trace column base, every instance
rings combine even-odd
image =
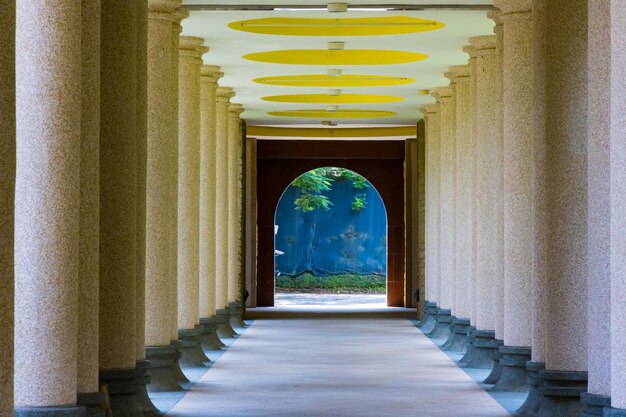
[[[431,305],[426,307],[426,317],[418,326],[424,334],[428,334],[433,330],[436,325],[437,321],[437,317],[439,310],[435,303],[431,303]]]
[[[610,396],[606,396],[602,395],[592,394],[586,392],[581,395],[581,402],[585,408],[585,411],[581,413],[580,417],[585,417],[604,416],[604,408],[610,409]]]
[[[14,417],[84,417],[86,411],[84,406],[63,406],[61,407],[15,407],[14,412]]]
[[[217,325],[215,316],[208,318],[200,318],[200,325],[196,327],[201,330],[200,341],[202,346],[205,351],[220,350],[226,346],[219,337],[217,333]]]
[[[474,353],[474,338],[473,334],[476,330],[476,326],[471,326],[468,332],[467,340],[466,351],[464,355],[458,362],[458,366],[463,366],[471,361],[473,357]]]
[[[502,372],[502,365],[499,363],[502,357],[502,353],[498,350],[494,354],[494,364],[492,369],[489,375],[483,381],[484,384],[491,384],[493,385],[497,383],[501,376]],[[495,339],[499,344],[503,344],[503,341],[499,339]]]
[[[446,351],[461,352],[467,349],[467,340],[469,331],[471,327],[470,319],[466,318],[454,318],[452,324],[452,330],[451,335],[441,348]]]
[[[77,405],[85,407],[85,417],[105,417],[106,413],[102,408],[106,401],[106,397],[104,392],[93,392],[89,393],[77,393]]]
[[[234,301],[228,303],[227,309],[230,314],[230,322],[231,326],[236,330],[237,328],[244,329],[248,326],[244,322],[242,318],[242,310],[240,301]]]
[[[210,366],[210,359],[205,355],[200,342],[200,331],[195,329],[180,329],[178,332],[178,340],[180,344],[179,348],[181,353],[180,365],[185,368],[193,368],[206,367]]]
[[[182,358],[181,347],[182,343],[178,340],[174,340],[169,344],[174,347],[176,352],[176,359],[172,365],[172,370],[175,380],[180,384],[185,384],[190,382],[184,373],[180,365],[180,359]]]
[[[130,369],[104,369],[100,370],[99,375],[100,383],[108,385],[110,412],[116,417],[143,417],[144,415],[137,400],[138,384],[138,377],[144,371],[140,371],[136,368]]]
[[[538,372],[541,379],[541,383],[539,390],[542,397],[540,405],[536,414],[537,417],[579,417],[584,408],[580,400],[581,395],[587,390],[587,372],[579,371],[563,371],[541,370]]]
[[[545,362],[538,362],[528,361],[526,365],[527,374],[526,378],[526,382],[529,387],[529,393],[525,401],[516,412],[516,415],[523,417],[535,416],[541,405],[542,399],[543,398],[540,391],[540,387],[542,383],[542,379],[538,371],[545,369]]]
[[[503,346],[498,347],[498,351],[501,356],[499,363],[501,370],[501,375],[497,382],[489,391],[523,392],[528,390],[526,365],[531,359],[531,347]]]
[[[479,330],[477,329],[472,332],[473,338],[473,353],[471,359],[467,363],[463,363],[463,367],[482,369],[489,369],[494,367],[494,359],[495,353],[500,345],[499,341],[495,337],[495,330]]]
[[[145,417],[159,417],[163,415],[163,413],[155,407],[148,395],[148,385],[150,382],[149,370],[151,367],[151,362],[144,360],[138,360],[136,363],[137,376],[136,381],[137,385],[137,389],[135,397],[139,408]]]
[[[220,338],[231,338],[238,337],[238,333],[233,329],[230,323],[230,312],[225,308],[216,311],[216,315],[217,331]]]
[[[150,363],[150,367],[148,373],[150,380],[148,387],[148,392],[157,392],[182,391],[183,389],[176,380],[173,370],[174,366],[178,361],[179,355],[175,346],[170,344],[163,346],[149,346],[145,348],[146,358]]]
[[[606,417],[626,417],[626,409],[622,409],[610,408],[606,407],[608,408],[604,408],[604,412],[603,416]]]
[[[450,328],[452,321],[451,309],[439,309],[437,316],[437,321],[432,331],[425,335],[430,338],[448,338],[451,331]]]

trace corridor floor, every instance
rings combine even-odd
[[[166,416],[265,417],[506,417],[511,415],[406,319],[381,318],[377,319],[296,319],[256,320],[169,412]]]

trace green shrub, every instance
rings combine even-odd
[[[316,276],[308,272],[297,276],[281,275],[276,278],[276,289],[299,290],[305,290],[309,291],[314,290],[321,292],[380,293],[385,293],[386,289],[386,277],[381,275],[342,274],[326,276]]]

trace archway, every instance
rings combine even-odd
[[[386,305],[387,225],[387,213],[381,196],[374,186],[363,175],[347,169],[336,167],[318,167],[295,178],[283,192],[276,206],[275,217],[276,234],[275,239],[275,300],[277,305],[342,305],[367,305],[378,306],[382,303]]]
[[[387,211],[388,220],[387,231],[387,306],[400,307],[405,306],[405,257],[404,190],[404,162],[405,150],[404,141],[310,141],[264,140],[258,142],[256,153],[257,233],[256,306],[274,306],[274,215],[277,204],[284,190],[294,178],[305,172],[320,166],[333,166],[349,169],[366,177],[379,192]]]

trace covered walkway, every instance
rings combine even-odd
[[[231,417],[238,416],[275,417],[284,416],[399,417],[408,416],[503,417],[511,415],[502,407],[406,318],[380,318],[366,319],[294,319],[256,320],[169,412],[167,416],[208,416]]]

